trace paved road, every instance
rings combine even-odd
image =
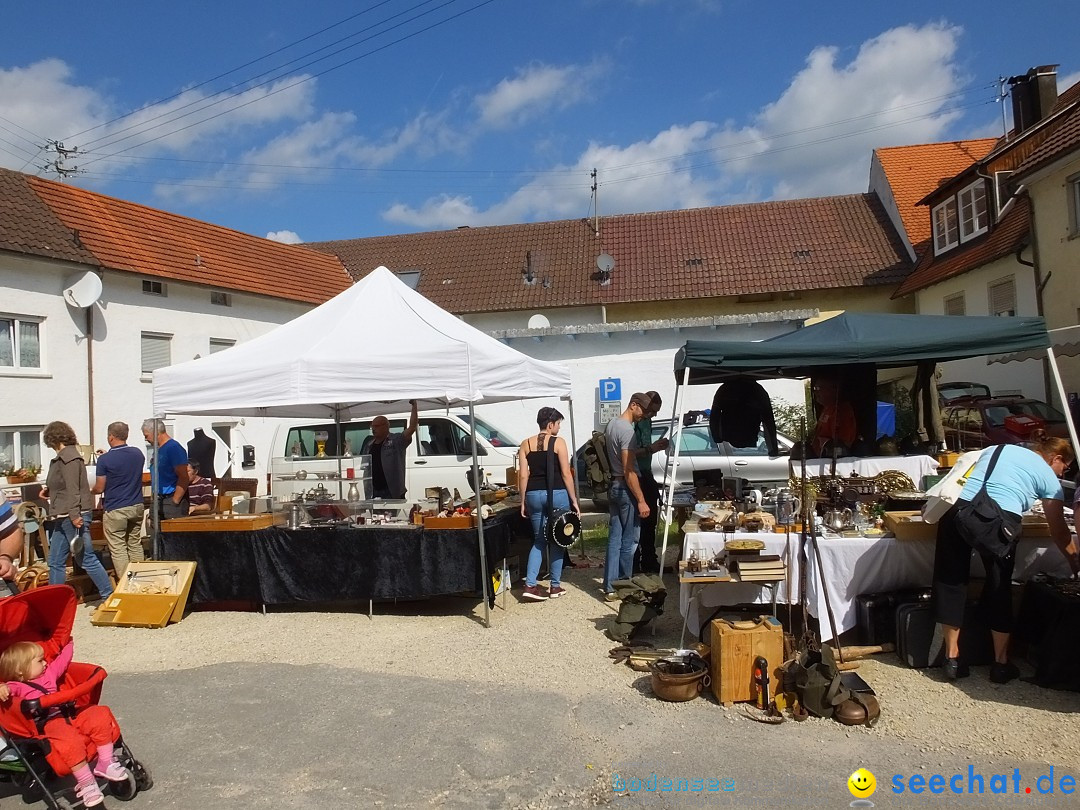
[[[1022,763],[940,759],[900,740],[823,721],[764,727],[702,700],[680,705],[677,711],[634,715],[636,701],[617,694],[577,702],[555,691],[509,689],[496,683],[481,687],[410,673],[393,678],[325,666],[223,664],[172,673],[109,676],[108,696],[137,755],[152,769],[157,786],[129,803],[132,810],[175,808],[182,810],[387,807],[532,808],[609,805],[617,807],[848,807],[847,774],[864,765],[883,783],[873,799],[878,807],[953,807],[1078,806],[1076,796],[1024,794],[1049,767]],[[989,793],[991,773],[1009,773],[1008,796],[894,795],[888,787],[893,774],[967,773],[969,765],[982,774]],[[613,790],[616,775],[630,788],[653,775],[678,779],[734,779],[734,791],[673,792]],[[440,650],[417,652],[414,672],[437,670]],[[1022,776],[1020,796],[1012,793],[1012,772],[1018,765]],[[0,789],[2,807],[26,807]],[[628,687],[649,695],[647,675]]]

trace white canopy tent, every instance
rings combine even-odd
[[[533,359],[481,332],[412,290],[385,267],[380,267],[330,301],[260,337],[216,354],[154,371],[153,404],[156,418],[179,414],[303,418],[344,420],[406,410],[414,398],[420,410],[468,405],[471,417],[476,404],[552,396],[571,401],[570,371],[561,364]],[[478,521],[479,545],[484,591],[485,621],[488,621],[488,579],[482,520]],[[473,480],[479,480],[475,435],[473,439]],[[571,403],[571,438],[576,444]]]

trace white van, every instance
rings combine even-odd
[[[472,451],[469,415],[445,414],[420,414],[417,429],[406,455],[406,499],[423,498],[427,487],[444,487],[452,492],[456,488],[463,497],[473,494],[471,483]],[[324,452],[329,456],[339,456],[346,440],[352,453],[359,455],[371,433],[371,418],[341,423],[343,436],[340,444],[334,422],[294,425],[279,429],[274,444],[274,456],[289,457],[296,451],[302,456],[313,456],[316,452],[315,437],[317,432],[324,432],[328,437]],[[476,427],[478,461],[492,483],[504,483],[506,468],[514,466],[518,442],[477,416]],[[408,415],[387,415],[391,433],[403,433],[408,423]]]

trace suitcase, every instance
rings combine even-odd
[[[941,666],[944,660],[944,640],[940,625],[936,623],[932,604],[928,601],[900,605],[896,611],[896,650],[900,659],[910,668],[925,668]],[[965,620],[961,630],[959,644],[959,658],[961,664],[970,666],[988,664],[994,661],[992,638],[988,627],[975,603],[969,602],[965,609]]]
[[[931,589],[923,588],[860,595],[856,597],[857,618],[856,633],[859,645],[879,645],[896,642],[896,609],[903,604],[918,602],[928,602],[931,598]]]
[[[777,682],[777,673],[783,662],[783,629],[781,624],[774,616],[760,616],[755,620],[742,622],[719,619],[711,621],[711,642],[710,667],[713,693],[721,704],[728,706],[735,702],[754,700],[755,692],[753,682],[753,662],[757,656],[764,657],[768,663],[772,690]]]
[[[1017,617],[1015,634],[1018,640],[1027,643],[1027,658],[1036,668],[1033,681],[1040,686],[1080,692],[1080,647],[1076,644],[1080,635],[1080,583],[1075,581],[1031,580],[1025,584]]]

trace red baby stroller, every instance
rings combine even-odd
[[[57,708],[64,714],[99,703],[102,684],[107,674],[103,668],[92,664],[71,662],[58,692],[29,700],[13,697],[0,705],[0,725],[5,739],[0,742],[0,777],[13,781],[23,789],[23,797],[27,802],[43,798],[50,810],[65,810],[78,804],[66,764],[52,753],[38,726],[50,709]],[[35,588],[0,600],[0,651],[19,641],[31,641],[42,645],[47,661],[51,661],[69,640],[78,604],[74,590],[65,584]],[[117,799],[129,801],[141,790],[148,790],[154,785],[149,771],[135,758],[121,737],[114,743],[115,758],[128,773],[127,781],[108,782],[108,788]],[[94,744],[88,744],[87,759],[95,754]]]

